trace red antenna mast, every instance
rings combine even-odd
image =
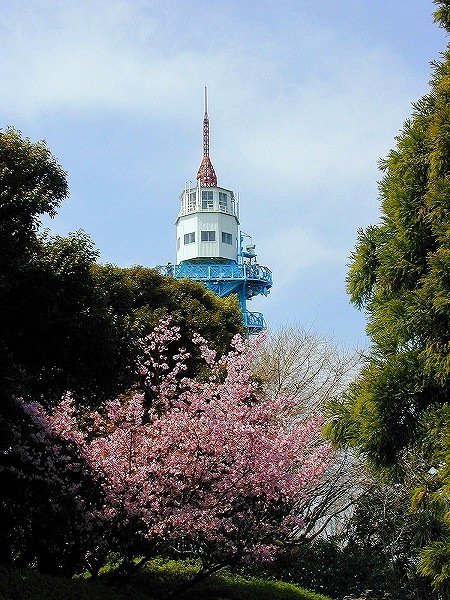
[[[205,86],[205,112],[203,122],[203,158],[197,174],[197,179],[201,187],[217,187],[217,178],[209,156],[209,120],[207,110],[207,89]]]

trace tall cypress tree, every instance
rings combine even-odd
[[[360,231],[348,275],[348,289],[352,302],[367,312],[367,330],[372,342],[371,349],[364,368],[345,399],[333,407],[337,412],[330,431],[336,440],[357,447],[366,453],[375,464],[388,466],[400,461],[401,452],[416,442],[421,425],[421,416],[430,406],[447,402],[450,390],[450,49],[446,50],[442,62],[435,63],[430,93],[413,105],[413,112],[396,139],[398,144],[379,165],[384,175],[379,187],[381,200],[382,223]],[[436,19],[445,26],[439,15],[448,13],[447,2],[439,2],[444,6],[436,12]]]
[[[450,45],[434,65],[429,93],[414,104],[412,113],[396,139],[396,146],[380,164],[383,175],[379,188],[381,203],[381,223],[360,231],[351,262],[347,283],[351,301],[367,313],[367,331],[372,343],[364,367],[345,397],[333,403],[328,433],[337,444],[354,448],[366,456],[371,464],[399,476],[413,451],[416,457],[415,466],[420,483],[413,496],[413,509],[432,511],[447,527],[450,522],[450,410],[447,404],[450,400]],[[444,599],[450,596],[450,537],[444,536],[426,547],[422,554],[421,572],[430,577]],[[435,21],[450,32],[450,0],[436,0]]]

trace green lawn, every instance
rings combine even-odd
[[[194,564],[187,562],[154,559],[137,575],[130,583],[120,590],[114,590],[106,585],[107,574],[95,581],[84,579],[67,580],[60,578],[42,575],[30,569],[16,570],[11,571],[0,567],[0,600],[151,600],[159,598],[171,589],[175,587],[194,571]],[[291,584],[278,581],[269,581],[253,578],[244,578],[225,571],[212,576],[192,589],[176,597],[180,600],[331,600],[321,594],[315,594]]]

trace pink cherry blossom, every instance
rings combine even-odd
[[[144,378],[146,392],[154,399],[149,407],[143,394],[136,394],[127,400],[114,400],[89,415],[93,430],[80,429],[73,399],[67,394],[53,411],[46,411],[36,402],[25,404],[25,409],[46,436],[75,444],[81,460],[89,467],[92,477],[101,484],[104,498],[103,506],[91,506],[85,501],[85,510],[108,530],[108,523],[130,530],[130,522],[135,528],[133,535],[160,552],[181,547],[200,557],[208,565],[228,564],[252,559],[271,560],[276,555],[278,542],[296,534],[302,524],[301,515],[295,514],[295,506],[328,467],[332,458],[331,448],[321,438],[322,419],[319,415],[306,421],[293,416],[296,412],[296,399],[264,396],[252,376],[251,364],[259,343],[234,337],[232,351],[219,358],[202,337],[195,335],[192,341],[198,346],[209,375],[202,381],[184,376],[189,355],[183,347],[174,349],[180,338],[179,330],[168,317],[160,322],[152,333],[142,342],[143,356],[137,368]]]

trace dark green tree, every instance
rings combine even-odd
[[[138,352],[137,339],[150,331],[160,317],[170,311],[189,341],[192,331],[198,331],[220,352],[226,351],[233,334],[243,332],[242,319],[235,298],[220,299],[198,283],[163,277],[154,270],[142,267],[124,269],[109,265],[103,266],[96,264],[98,253],[89,237],[81,231],[66,237],[50,237],[39,232],[40,218],[45,213],[54,216],[60,203],[68,194],[66,175],[44,144],[31,142],[14,129],[7,129],[0,137],[0,315],[0,372],[3,392],[9,395],[32,397],[50,402],[58,399],[69,389],[82,401],[87,398],[101,400],[125,391],[138,381],[134,367]]]
[[[0,321],[0,374],[3,380],[3,388],[6,384],[5,375],[9,375],[13,361],[14,347],[19,341],[21,316],[17,308],[27,294],[29,265],[40,245],[38,233],[40,215],[47,213],[54,216],[60,203],[68,194],[66,176],[44,143],[32,143],[12,128],[0,133],[0,313],[2,317]]]
[[[238,333],[244,333],[237,297],[220,298],[206,289],[203,285],[188,279],[178,280],[160,275],[156,270],[138,266],[127,268],[122,268],[111,265],[93,265],[93,275],[110,313],[112,313],[119,329],[132,340],[145,336],[164,315],[171,314],[175,323],[180,326],[184,344],[191,350],[190,339],[194,332],[200,332],[217,352],[223,353],[228,350],[232,336]]]
[[[439,494],[449,509],[446,477],[438,481],[443,465],[450,464],[450,444],[438,452],[430,443],[431,419],[445,411],[450,392],[450,47],[435,64],[429,93],[413,105],[413,111],[397,138],[397,145],[380,164],[383,175],[379,188],[381,201],[381,223],[360,232],[348,275],[348,288],[352,302],[367,313],[367,328],[372,344],[361,373],[344,397],[330,405],[331,419],[327,432],[337,444],[353,447],[366,456],[371,464],[400,478],[407,471],[407,458],[412,452],[419,457],[418,473],[421,477],[413,505],[418,520],[420,510],[430,510],[436,516],[429,500],[430,493]],[[446,598],[450,571],[450,541],[444,541],[442,527],[437,535],[436,546],[428,545],[421,571],[431,577],[435,585],[440,587],[440,598]],[[436,0],[435,20],[450,32],[450,5],[448,1]],[[450,421],[442,418],[442,431],[449,427]],[[441,550],[440,561],[432,562]],[[442,550],[442,543],[447,546],[447,555]],[[450,523],[443,510],[441,517]]]
[[[37,232],[40,224],[39,215],[48,214],[53,217],[62,200],[68,196],[66,174],[43,142],[33,143],[28,139],[22,137],[18,131],[10,128],[4,132],[0,131],[0,282],[4,286],[7,275],[10,270],[26,263],[34,249],[37,241]]]
[[[397,146],[380,165],[384,175],[380,185],[382,223],[359,232],[358,244],[353,254],[348,279],[348,287],[352,303],[366,310],[368,321],[367,329],[372,342],[371,350],[361,374],[342,403],[334,407],[339,413],[331,430],[335,439],[360,448],[375,464],[387,466],[398,463],[403,450],[416,443],[423,424],[422,416],[429,407],[447,401],[450,386],[450,50],[446,51],[441,62],[435,64],[430,93],[415,104],[412,116],[405,124],[397,139]]]
[[[43,485],[46,458],[15,398],[22,397],[51,404],[59,400],[65,391],[72,391],[81,411],[126,391],[140,383],[135,365],[139,350],[138,340],[148,332],[164,314],[171,312],[186,341],[196,329],[220,352],[226,352],[233,335],[243,331],[242,318],[236,298],[220,299],[198,283],[163,277],[155,270],[142,267],[126,269],[96,263],[98,254],[90,238],[81,231],[66,237],[53,237],[39,232],[40,218],[44,213],[54,216],[60,203],[68,194],[66,175],[43,143],[32,143],[15,130],[0,132],[0,500],[0,562],[37,563],[41,569],[48,570],[56,564],[47,549],[52,545],[60,548],[59,568],[64,571],[77,561],[81,546],[69,533],[79,517],[71,493],[62,493],[55,504],[58,486]],[[22,454],[13,450],[19,442],[35,449],[35,456],[43,456],[42,465],[24,464]],[[48,459],[55,469],[55,477],[66,469],[66,462]],[[21,473],[34,473],[25,489]],[[91,481],[80,482],[93,489]],[[194,359],[190,370],[196,371]]]

